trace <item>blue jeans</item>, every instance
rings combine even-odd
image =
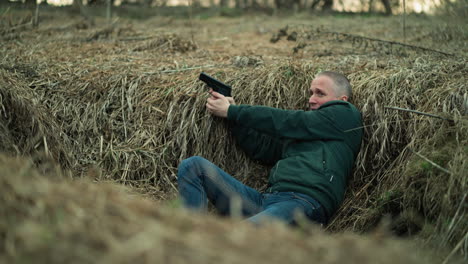
[[[179,193],[185,206],[191,209],[204,212],[207,210],[208,200],[210,200],[222,215],[230,215],[239,214],[249,219],[246,220],[259,224],[264,221],[279,220],[291,224],[296,224],[297,216],[301,213],[309,219],[320,224],[325,224],[326,221],[321,204],[311,197],[303,194],[292,192],[283,192],[261,193],[254,189],[245,185],[234,178],[209,161],[201,157],[195,156],[182,161],[178,169],[178,183]]]

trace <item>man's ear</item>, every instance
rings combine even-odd
[[[347,102],[348,100],[348,96],[347,95],[343,95],[339,97],[339,99]]]

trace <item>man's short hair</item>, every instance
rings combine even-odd
[[[326,76],[330,78],[334,82],[335,86],[335,92],[339,95],[344,95],[348,96],[348,100],[351,99],[352,93],[352,89],[351,85],[349,81],[343,74],[331,71],[322,71],[316,76]]]

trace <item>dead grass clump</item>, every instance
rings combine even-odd
[[[22,74],[25,78],[29,80],[34,79],[39,77],[37,71],[32,67],[28,65],[24,64],[10,65],[0,64],[0,68],[2,68],[7,71],[11,73],[18,73]]]
[[[27,159],[12,158],[0,154],[0,169],[2,173],[0,180],[0,200],[2,201],[0,225],[0,261],[7,263],[152,263],[299,263],[309,262],[334,263],[436,263],[438,259],[435,255],[422,251],[414,252],[415,246],[404,241],[396,241],[387,237],[382,233],[366,237],[349,234],[330,236],[313,226],[304,226],[303,231],[290,229],[282,225],[272,225],[258,228],[246,223],[231,220],[191,214],[183,211],[171,209],[140,198],[128,195],[126,190],[115,185],[91,183],[85,180],[68,180],[61,177],[58,171],[44,175],[38,173]],[[271,249],[275,249],[275,254],[271,254]]]
[[[117,40],[118,38],[132,36],[136,33],[131,25],[123,26],[118,26],[113,24],[108,26],[107,26],[93,30],[89,33],[85,40],[89,42],[91,41],[108,40]],[[82,22],[77,23],[73,24],[68,28],[74,28],[78,30],[86,30],[90,28],[87,24]]]
[[[24,30],[32,27],[32,22],[33,16],[32,18],[31,12],[26,11],[20,12],[16,12],[14,14],[9,13],[9,8],[0,15],[1,20],[0,21],[0,36],[4,37],[10,34]]]
[[[22,79],[17,73],[13,73],[0,69],[0,128],[1,137],[0,151],[15,154],[29,156],[35,156],[45,154],[61,164],[65,168],[71,168],[73,159],[70,150],[70,142],[67,137],[51,114],[37,99],[35,94]]]
[[[133,51],[138,51],[157,50],[171,52],[180,52],[182,53],[195,50],[197,49],[197,45],[191,40],[187,40],[183,38],[176,34],[164,34],[159,36],[155,39],[147,41],[145,43],[134,48]]]
[[[331,56],[327,52],[330,48],[335,49],[340,49],[339,54],[372,54],[381,56],[394,55],[401,57],[405,57],[425,54],[429,54],[441,56],[456,56],[457,53],[463,53],[463,50],[459,50],[455,53],[446,52],[438,48],[434,49],[427,47],[395,41],[375,38],[335,31],[321,27],[314,28],[308,25],[289,25],[275,33],[274,33],[270,41],[274,43],[278,42],[282,37],[290,41],[298,42],[293,49],[294,53],[298,53],[310,47],[316,48],[317,43],[327,43],[325,51],[319,52],[317,56]],[[465,38],[466,34],[462,34],[462,39]],[[445,31],[444,35],[451,34]],[[427,35],[434,35],[432,32]],[[334,55],[338,52],[334,50]],[[451,26],[451,29],[456,28]]]
[[[264,65],[264,62],[262,58],[258,56],[236,56],[231,60],[233,64],[234,65],[238,67],[247,67],[252,66],[250,67],[255,67],[259,66]]]
[[[440,42],[462,41],[466,41],[468,38],[468,30],[464,27],[460,25],[453,25],[441,24],[443,25],[439,25],[433,29],[430,33],[430,37],[431,37],[433,41]]]

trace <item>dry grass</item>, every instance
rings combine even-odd
[[[166,34],[162,28],[149,29],[149,25],[115,25],[96,29],[77,26],[81,22],[72,20],[60,28],[52,24],[22,33],[17,40],[4,39],[0,52],[5,59],[0,65],[0,149],[12,155],[34,156],[39,166],[51,159],[76,178],[89,177],[102,181],[110,180],[137,187],[157,200],[168,200],[176,194],[176,169],[179,161],[193,155],[204,156],[249,185],[263,189],[268,169],[246,158],[229,136],[222,121],[211,117],[203,110],[207,94],[197,78],[200,71],[205,70],[234,87],[233,93],[238,103],[266,105],[288,109],[304,109],[307,96],[307,88],[314,74],[326,69],[340,71],[349,76],[354,87],[354,102],[362,111],[365,124],[365,137],[344,204],[328,228],[332,232],[347,230],[363,232],[374,229],[384,215],[390,215],[390,229],[401,235],[417,235],[422,241],[451,249],[466,244],[466,204],[467,111],[466,56],[449,57],[419,52],[391,53],[353,49],[352,40],[311,39],[306,47],[296,54],[292,52],[297,43],[282,40],[275,44],[269,42],[270,36],[261,33],[239,32],[237,27],[227,27],[233,22],[215,21],[221,28],[204,26],[202,21],[193,21],[200,33],[194,40],[187,28],[187,21],[171,22],[172,33]],[[83,244],[95,245],[95,249],[109,248],[101,239],[113,240],[120,227],[130,225],[136,218],[133,213],[107,231],[101,222],[95,224],[109,234],[92,238],[93,233],[83,232],[83,222],[78,221],[69,234],[56,233],[63,240],[72,243],[75,234]],[[455,120],[453,124],[447,121],[383,108],[394,106],[440,115]],[[143,253],[156,246],[155,241],[145,245],[146,236],[127,240],[130,246],[141,243]],[[80,187],[63,183],[67,191],[79,193],[88,188],[99,188],[86,183]],[[119,257],[123,254],[131,254],[125,260],[134,260],[139,252],[120,252],[116,250],[109,257]],[[182,241],[182,227],[178,226],[175,245],[192,246]],[[448,170],[448,175],[414,153],[420,154]],[[128,238],[140,232],[142,227],[134,227],[122,236]],[[215,259],[219,256],[207,249],[204,253]],[[78,211],[85,215],[89,207],[83,206]],[[5,231],[13,222],[2,222]],[[45,211],[38,211],[38,217],[46,217]],[[53,170],[45,164],[41,172]],[[454,48],[460,45],[459,39],[454,39]],[[104,208],[92,207],[97,214]],[[215,248],[216,234],[212,234]],[[153,19],[146,23],[158,24]],[[221,32],[228,37],[218,37]],[[125,247],[117,242],[117,248]]]
[[[326,235],[319,227],[304,225],[302,231],[290,229],[280,224],[273,224],[260,228],[237,220],[221,219],[206,215],[194,215],[130,195],[125,188],[109,183],[93,183],[87,180],[65,180],[57,169],[45,175],[38,173],[34,168],[32,161],[0,155],[0,167],[2,174],[0,181],[0,200],[2,204],[0,211],[3,216],[0,222],[0,235],[2,242],[0,249],[0,261],[6,263],[181,263],[285,263],[302,263],[306,262],[339,263],[434,263],[439,259],[435,255],[416,249],[415,245],[405,241],[397,241],[389,237],[384,233],[375,233],[371,236],[364,237],[348,233],[337,236]]]

